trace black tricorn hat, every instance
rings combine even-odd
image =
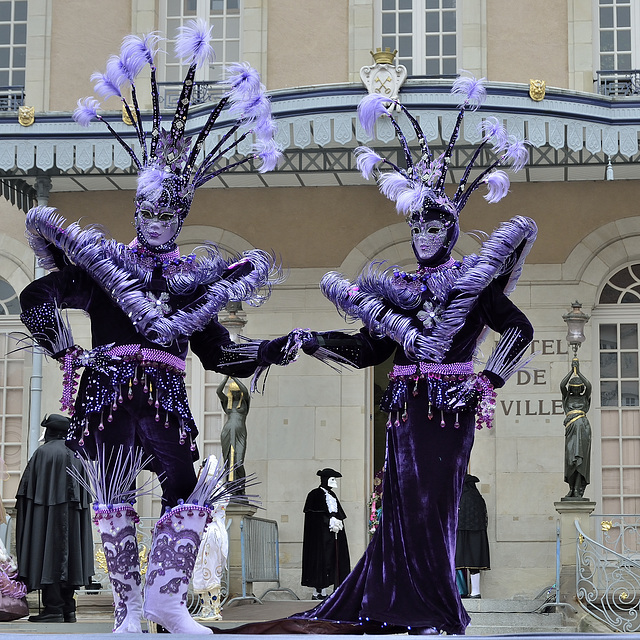
[[[318,476],[327,478],[331,477],[335,477],[337,478],[342,477],[341,473],[330,468],[323,468],[325,469],[318,470],[317,473]]]
[[[44,417],[41,426],[46,428],[47,432],[52,435],[59,435],[64,434],[66,435],[69,429],[70,422],[70,418],[57,414],[51,414]]]

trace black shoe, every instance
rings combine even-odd
[[[74,612],[71,612],[63,614],[64,622],[67,623],[75,623],[77,622],[76,613]]]
[[[312,594],[311,599],[317,601],[321,601],[325,600],[328,596],[327,595],[317,594]]]
[[[409,635],[439,635],[440,631],[435,627],[408,627],[407,631]]]
[[[475,595],[470,595],[466,596],[467,598],[472,599],[481,599],[481,594],[477,594]]]
[[[45,613],[33,616],[28,617],[28,622],[45,623],[61,623],[65,621],[62,613]]]

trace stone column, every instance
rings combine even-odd
[[[228,564],[229,574],[228,597],[229,599],[243,595],[242,582],[241,526],[240,525],[243,518],[252,516],[257,512],[257,507],[247,504],[235,502],[231,502],[226,509],[226,518],[231,521],[228,531],[229,541]],[[253,583],[248,583],[246,587],[246,596],[252,595],[253,587]]]
[[[580,500],[564,500],[553,503],[560,517],[560,584],[558,585],[560,594],[560,601],[569,603],[573,605],[576,601],[576,570],[577,532],[574,521],[578,520],[580,526],[586,535],[593,538],[594,533],[590,515],[594,511],[596,503],[587,499]]]

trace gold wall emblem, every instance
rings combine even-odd
[[[19,124],[26,127],[30,126],[34,123],[35,119],[35,108],[32,106],[19,106],[18,117]]]
[[[530,85],[529,94],[532,100],[537,101],[541,101],[544,99],[546,90],[546,82],[543,80],[538,80],[530,79]]]

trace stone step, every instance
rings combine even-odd
[[[544,600],[508,600],[486,599],[463,599],[463,603],[471,618],[471,622],[466,631],[466,635],[473,635],[484,636],[541,633],[547,634],[554,633],[569,633],[576,632],[576,625],[565,617],[563,612],[552,609],[543,613],[538,612],[544,605]]]

